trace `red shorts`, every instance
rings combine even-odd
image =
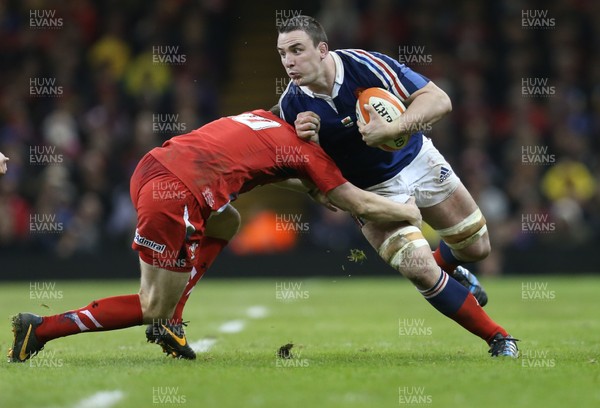
[[[198,246],[205,227],[205,222],[211,212],[210,208],[203,208],[190,191],[176,176],[171,173],[151,155],[147,154],[139,163],[132,176],[130,184],[130,192],[132,201],[137,213],[137,225],[132,248],[138,252],[141,259],[148,264],[167,270],[179,272],[190,272],[198,256]]]

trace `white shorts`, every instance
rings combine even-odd
[[[418,207],[423,208],[431,207],[445,200],[457,189],[461,182],[452,169],[450,165],[433,145],[432,140],[424,136],[421,150],[411,163],[400,171],[397,175],[388,180],[365,189],[404,204],[410,196],[414,196]]]

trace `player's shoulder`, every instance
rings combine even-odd
[[[279,119],[277,115],[276,116],[273,112],[262,109],[257,109],[244,113],[255,116],[260,116],[260,117],[272,120],[280,121],[280,117]]]
[[[339,55],[349,56],[354,55],[358,55],[364,53],[369,53],[371,52],[363,49],[353,48],[344,48],[342,49],[337,49],[333,50],[333,52]]]
[[[241,123],[255,130],[260,130],[279,127],[286,127],[290,125],[270,110],[269,111],[262,109],[255,109],[257,110],[248,111],[237,115],[226,117],[235,122]]]
[[[288,85],[281,95],[279,99],[278,103],[280,110],[280,116],[283,120],[288,121],[288,116],[290,117],[294,116],[295,118],[295,113],[299,111],[304,110],[305,99],[308,99],[306,94],[302,91],[300,87],[292,81],[289,81]]]
[[[347,49],[338,49],[334,51],[337,55],[341,57],[345,61],[350,62],[354,61],[360,63],[383,61],[388,64],[391,61],[397,62],[393,58],[380,52],[354,48]]]
[[[286,101],[286,103],[291,103],[295,98],[300,97],[304,94],[300,87],[295,82],[290,79],[286,87],[283,91],[280,97],[280,101]]]

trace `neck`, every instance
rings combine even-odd
[[[336,73],[336,69],[335,62],[330,52],[322,62],[323,74],[320,80],[308,86],[311,91],[315,93],[328,95],[331,96],[333,91],[333,89]]]

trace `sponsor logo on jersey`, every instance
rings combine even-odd
[[[442,166],[440,170],[439,183],[443,183],[453,172],[452,170]]]
[[[166,247],[166,245],[157,243],[140,235],[137,229],[136,230],[134,240],[135,243],[141,246],[143,246],[151,249],[156,252],[161,253],[163,253]]]

